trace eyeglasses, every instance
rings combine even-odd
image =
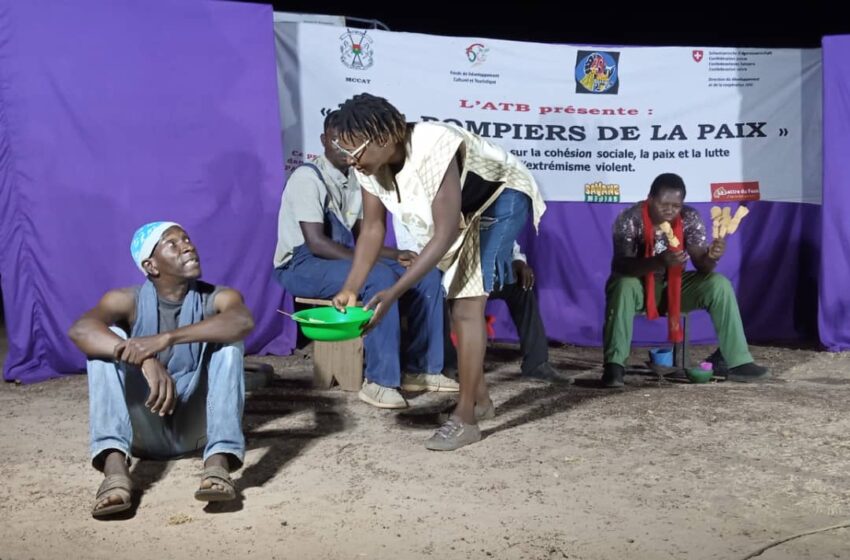
[[[341,153],[357,162],[358,162],[363,152],[367,146],[371,141],[371,139],[368,139],[356,149],[352,151],[350,151],[340,146],[337,139],[333,139],[332,143]]]

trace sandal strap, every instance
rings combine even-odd
[[[95,499],[99,501],[110,495],[119,495],[125,501],[130,498],[132,489],[132,479],[126,475],[120,474],[114,474],[105,477],[98,489]]]
[[[202,480],[211,479],[221,482],[229,487],[234,488],[234,484],[229,472],[226,468],[217,465],[215,466],[204,467],[202,475]]]

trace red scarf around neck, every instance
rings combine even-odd
[[[676,343],[683,341],[683,335],[680,322],[681,300],[681,289],[683,266],[675,266],[667,268],[667,297],[668,341]],[[645,257],[655,256],[655,229],[649,213],[649,203],[646,201],[641,204],[645,249]],[[645,278],[645,303],[647,318],[652,319],[659,318],[655,297],[655,272],[649,272]],[[674,234],[679,241],[679,246],[674,248],[668,244],[668,251],[684,251],[683,223],[680,214],[670,223]]]

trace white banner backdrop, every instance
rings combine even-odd
[[[446,37],[297,23],[275,23],[286,171],[321,152],[319,138],[325,113],[356,93],[367,92],[388,98],[411,121],[438,120],[456,123],[510,149],[523,160],[538,180],[547,201],[630,202],[644,199],[653,178],[662,172],[680,173],[688,186],[688,202],[759,200],[816,203],[821,202],[821,49],[746,49],[707,47],[600,47],[528,43],[488,39]]]

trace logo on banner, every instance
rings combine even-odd
[[[578,50],[575,71],[576,93],[613,94],[617,94],[619,86],[618,69],[619,52]]]
[[[693,50],[692,52],[692,56],[695,62],[700,63],[703,58],[704,55],[703,50]]]
[[[600,181],[593,182],[595,183],[585,184],[584,190],[585,194],[584,202],[599,203],[615,203],[620,202],[620,186],[617,184],[606,184]]]
[[[760,200],[760,190],[758,181],[743,182],[711,183],[712,202],[735,201],[751,201]]]
[[[371,67],[374,61],[373,59],[372,38],[367,35],[367,30],[356,30],[348,29],[345,33],[340,36],[341,43],[340,48],[341,55],[340,59],[343,64],[349,68],[357,70],[365,70]]]
[[[468,46],[465,51],[468,59],[472,66],[476,66],[482,64],[486,61],[487,55],[490,49],[479,43],[475,43]]]

